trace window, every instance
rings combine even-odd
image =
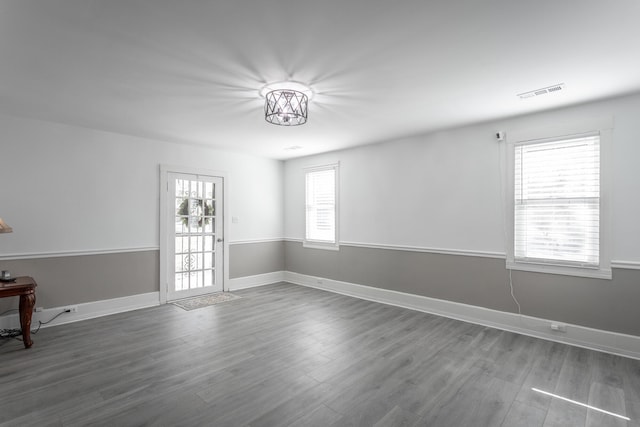
[[[610,264],[605,246],[606,234],[606,218],[603,195],[602,139],[599,130],[589,133],[550,138],[522,140],[510,145],[511,182],[510,191],[513,196],[510,215],[512,223],[511,244],[507,259],[507,268],[563,274],[604,278],[611,278]]]
[[[304,245],[308,247],[314,247],[328,249],[338,249],[338,186],[339,168],[338,164],[324,166],[305,169],[306,193],[306,229]]]

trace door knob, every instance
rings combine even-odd
[[[218,237],[217,242],[223,242],[223,238],[219,238]]]

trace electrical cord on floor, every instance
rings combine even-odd
[[[33,334],[37,334],[40,329],[42,325],[45,325],[51,322],[57,318],[61,315],[66,313],[70,313],[72,311],[69,309],[62,311],[49,320],[45,322],[39,321],[37,322],[39,323],[37,329],[34,331],[32,331]]]
[[[13,338],[21,335],[21,329],[0,329],[0,338]],[[18,309],[9,309],[0,314],[0,318],[6,314],[14,311],[18,311]],[[5,342],[3,339],[3,343]]]
[[[0,329],[0,338],[4,338],[8,339],[13,338],[19,340],[22,335],[22,329]],[[38,320],[38,327],[30,332],[34,335],[38,333],[42,325],[45,325],[51,322],[63,314],[72,312],[68,309],[62,311],[47,321],[43,322]],[[11,309],[6,312],[12,311]]]
[[[0,329],[0,338],[12,338],[21,335],[21,329]]]

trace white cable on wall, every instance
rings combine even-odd
[[[506,189],[504,184],[506,177],[505,168],[503,163],[506,163],[506,154],[507,150],[504,150],[505,154],[504,159],[502,155],[502,144],[498,144],[499,173],[501,198],[501,208],[503,232],[503,240],[505,249],[509,247],[509,240],[506,222],[506,214],[507,198]],[[509,276],[509,280],[510,294],[518,309],[518,315],[521,315],[521,306],[515,295],[512,274],[512,270],[508,268]],[[496,138],[499,143],[505,143],[506,145],[504,132],[496,132]]]
[[[515,296],[514,291],[512,275],[512,271],[513,270],[509,269],[509,278],[510,290],[511,296],[518,308],[518,315],[521,315],[521,307],[518,301]]]

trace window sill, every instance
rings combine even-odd
[[[337,243],[332,243],[316,241],[310,241],[304,240],[303,243],[303,247],[305,248],[316,249],[326,250],[339,251],[339,244]]]
[[[612,279],[612,270],[609,268],[605,268],[593,269],[576,267],[542,264],[521,262],[507,261],[505,266],[509,270],[515,270],[532,272],[563,275],[571,276],[592,278],[610,280]]]

